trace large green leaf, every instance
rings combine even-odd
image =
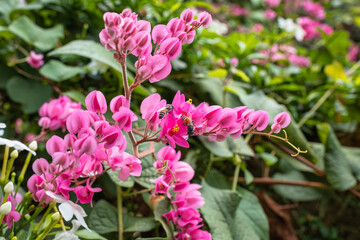
[[[325,146],[325,164],[326,176],[329,183],[336,189],[344,191],[356,185],[357,180],[353,172],[350,164],[349,155],[346,154],[343,149],[330,125],[326,124],[322,124],[317,126],[321,141]]]
[[[79,74],[85,73],[85,71],[83,67],[68,66],[59,61],[55,60],[50,60],[50,61],[45,64],[45,65],[41,67],[40,72],[42,74],[50,79],[54,81],[59,82],[69,79]]]
[[[285,106],[279,104],[275,100],[268,97],[261,91],[259,91],[246,95],[239,95],[240,100],[246,105],[250,108],[253,108],[257,110],[266,110],[269,114],[270,124],[272,123],[273,119],[278,113],[283,112],[288,112]],[[308,159],[314,162],[318,161],[317,160],[317,156],[315,152],[303,134],[296,122],[292,121],[289,126],[285,129],[288,135],[289,141],[302,150],[306,150],[309,152],[303,155]],[[284,142],[278,142],[284,146],[289,147],[289,145]],[[291,147],[290,149],[294,151]]]
[[[241,200],[241,195],[237,192],[229,190],[222,190],[211,187],[203,180],[201,191],[205,201],[205,205],[201,209],[203,213],[204,217],[210,228],[213,240],[258,240],[260,238],[251,226],[248,216],[244,217],[244,212],[242,211],[244,206],[240,204]]]
[[[18,76],[14,76],[8,81],[6,85],[6,89],[11,99],[15,102],[22,104],[23,111],[27,114],[36,112],[40,108],[42,104],[50,98],[52,94],[52,90],[50,86],[41,84],[37,81],[30,79],[24,79]]]
[[[129,176],[129,178],[127,180],[123,181],[118,178],[119,172],[121,171],[116,171],[108,170],[107,173],[112,181],[116,184],[122,187],[130,188],[134,186],[134,178],[133,176]]]
[[[96,42],[89,40],[75,40],[53,51],[48,54],[49,56],[67,54],[71,54],[78,55],[84,57],[90,58],[105,64],[117,70],[117,71],[121,71],[121,67],[119,63],[113,58],[113,54],[103,46]]]
[[[249,223],[253,229],[262,240],[269,240],[269,224],[265,213],[258,199],[254,194],[247,190],[242,188],[237,189],[242,196],[237,212],[245,221]]]
[[[311,201],[319,199],[323,196],[321,190],[316,189],[309,187],[298,186],[282,185],[274,185],[273,187],[274,189],[277,193],[285,198],[290,199],[296,201]],[[297,171],[289,171],[291,172],[282,173],[278,173],[274,174],[273,179],[283,180],[306,181],[308,180],[306,178],[301,172]]]
[[[118,231],[118,225],[117,208],[112,205],[104,200],[100,200],[100,201],[96,203],[89,217],[89,227],[96,232],[102,234]],[[123,214],[123,218],[124,230],[126,232],[136,232],[134,231],[144,232],[152,230],[156,226],[156,222],[153,218],[145,217],[136,217],[125,214]]]
[[[63,27],[62,25],[58,25],[52,28],[48,29],[44,29],[40,27],[35,24],[26,16],[22,16],[22,17],[16,20],[9,26],[9,30],[16,35],[21,38],[28,43],[33,45],[43,51],[49,50],[55,47],[56,43],[58,42],[60,38],[63,38],[64,34]]]
[[[94,231],[90,231],[86,229],[82,229],[78,231],[75,234],[80,237],[84,239],[97,240],[105,240],[107,239],[103,237]]]

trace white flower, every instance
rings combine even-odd
[[[0,141],[0,145],[7,145],[8,147],[12,147],[20,151],[25,150],[32,153],[35,157],[36,155],[36,153],[24,144],[19,141],[15,140],[11,140],[4,138],[1,137],[3,135],[4,131],[3,129],[6,128],[6,124],[2,123],[0,123]]]
[[[216,20],[213,20],[209,28],[208,29],[209,32],[214,32],[218,34],[219,35],[225,35],[228,31],[228,26],[226,24],[219,21],[215,19]]]
[[[294,33],[294,35],[297,41],[302,41],[305,35],[305,31],[304,30],[299,24],[295,23],[293,19],[290,18],[286,19],[280,17],[279,19],[278,17],[278,22],[279,28],[280,28],[287,32]]]
[[[3,136],[4,132],[3,128],[4,130],[6,128],[6,124],[2,123],[0,123],[0,137]]]
[[[59,210],[61,214],[66,221],[70,221],[73,218],[74,214],[80,224],[85,228],[90,231],[91,231],[88,227],[83,217],[86,217],[87,215],[84,210],[80,205],[76,204],[69,200],[66,200],[64,197],[57,195],[50,191],[46,191],[46,194],[52,198],[56,200],[57,203],[61,203],[59,206]]]
[[[63,232],[56,234],[54,240],[79,240],[79,237],[75,235],[75,233],[81,225],[79,221],[75,220],[72,221],[73,226],[71,230],[69,231]]]

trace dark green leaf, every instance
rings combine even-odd
[[[105,64],[115,69],[116,70],[121,72],[121,65],[113,58],[113,54],[103,46],[96,42],[89,40],[75,40],[53,51],[48,54],[49,56],[67,54],[72,54],[90,58]]]
[[[108,170],[107,173],[112,181],[116,184],[122,187],[130,188],[134,186],[134,178],[133,176],[129,176],[129,178],[127,180],[123,181],[118,178],[119,172],[121,171],[116,171]]]
[[[8,81],[6,85],[6,89],[11,99],[15,102],[22,104],[23,111],[27,114],[37,112],[41,105],[51,97],[52,91],[51,87],[47,85],[42,84],[37,81],[30,79],[25,79],[15,76]]]
[[[96,232],[101,234],[113,232],[117,232],[118,231],[118,227],[117,208],[112,205],[106,201],[104,200],[100,200],[100,201],[96,203],[92,211],[91,212],[88,220],[89,228]]]
[[[68,66],[59,61],[55,60],[50,60],[50,61],[45,64],[45,65],[41,67],[40,72],[42,74],[54,81],[59,82],[69,79],[79,74],[83,74],[85,72],[84,68],[80,67]]]
[[[162,225],[165,231],[167,236],[167,240],[172,240],[172,231],[166,221],[162,216],[162,215],[167,213],[170,212],[170,201],[166,198],[165,198],[156,205],[154,212],[154,216],[155,220],[159,221]]]
[[[16,20],[9,26],[9,30],[16,35],[21,38],[28,43],[33,45],[43,51],[49,50],[55,47],[56,43],[58,42],[60,38],[63,38],[64,34],[63,26],[59,25],[49,29],[44,29],[40,27],[35,24],[26,16],[22,16],[22,17]]]
[[[71,91],[63,92],[63,95],[70,97],[71,99],[77,102],[80,102],[84,107],[85,105],[85,98],[86,98],[83,94],[79,92],[74,90],[75,91]]]

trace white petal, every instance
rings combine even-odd
[[[74,214],[74,210],[71,205],[67,202],[63,202],[63,203],[59,205],[59,210],[61,214],[67,222],[68,221],[72,219]]]
[[[0,128],[3,128],[1,129],[6,128],[6,124],[4,123],[0,123]]]
[[[57,195],[50,191],[46,191],[45,193],[50,197],[56,200],[57,203],[62,203],[67,201],[66,199],[59,195]]]
[[[36,153],[29,148],[24,144],[16,140],[11,140],[3,138],[0,137],[0,145],[6,145],[10,147],[14,147],[17,150],[21,150],[19,151],[25,150],[32,153],[35,157],[36,155]]]
[[[76,220],[72,220],[72,224],[73,226],[71,230],[68,232],[73,233],[74,233],[78,230],[81,225],[79,221]]]
[[[75,210],[74,213],[77,219],[82,226],[86,229],[91,232],[91,231],[88,227],[84,219],[82,214],[78,211]]]

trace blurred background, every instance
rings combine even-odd
[[[234,153],[242,158],[238,190],[243,196],[242,207],[250,209],[241,221],[234,219],[234,227],[225,231],[241,233],[242,238],[232,237],[232,239],[304,239],[309,240],[328,239],[360,240],[360,192],[360,128],[360,64],[359,60],[360,40],[360,3],[356,0],[267,0],[228,1],[81,0],[0,0],[0,121],[7,124],[4,137],[18,139],[27,143],[35,139],[41,142],[39,156],[46,158],[45,141],[54,134],[63,135],[61,128],[53,132],[41,133],[38,111],[42,104],[63,95],[82,103],[89,92],[96,89],[102,91],[108,100],[123,92],[120,68],[112,58],[112,54],[100,44],[99,33],[104,27],[103,12],[120,12],[127,7],[138,14],[138,18],[149,21],[152,25],[165,24],[171,19],[179,16],[183,10],[190,8],[197,12],[208,11],[214,20],[208,29],[198,29],[193,43],[184,45],[181,56],[172,61],[173,72],[164,80],[153,84],[146,82],[135,90],[131,108],[138,113],[141,101],[152,93],[160,93],[162,97],[171,100],[179,89],[197,105],[204,101],[225,107],[248,106],[255,109],[268,111],[271,119],[279,112],[286,111],[292,115],[292,124],[286,129],[289,140],[302,150],[307,149],[308,153],[292,158],[292,152],[285,143],[257,136],[215,143],[202,138],[195,137],[190,140],[192,147],[188,149],[181,149],[183,158],[195,168],[197,181],[204,179],[212,186],[218,189],[230,189],[236,163],[233,159]],[[148,195],[144,194],[124,203],[131,216],[153,216],[147,200]],[[96,196],[96,200],[105,199],[111,203],[116,202],[112,188],[114,184],[109,176],[104,176],[97,184],[105,190]],[[31,51],[43,55],[44,64],[38,68],[32,67],[27,61]],[[114,230],[106,230],[106,226],[96,226],[90,222],[94,219],[90,213],[88,224],[108,239],[113,239]],[[158,225],[150,229],[144,229],[142,236],[150,236],[163,231]],[[134,63],[137,59],[133,57],[128,60],[129,78],[133,79],[135,71]],[[216,222],[204,211],[205,229],[211,229]],[[128,232],[129,240],[136,235],[137,230]],[[88,212],[96,211],[88,206]],[[136,189],[143,185],[131,186]]]

